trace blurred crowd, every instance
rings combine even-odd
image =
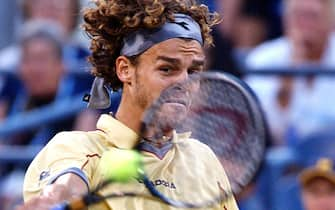
[[[243,80],[253,89],[263,108],[269,128],[267,143],[268,153],[258,174],[246,189],[237,197],[241,210],[274,210],[279,209],[334,210],[335,190],[335,175],[333,162],[335,158],[335,6],[335,0],[201,0],[209,5],[210,9],[219,12],[224,20],[213,29],[214,46],[207,50],[207,67],[209,71],[218,71],[230,73]],[[81,20],[81,8],[90,6],[89,0],[2,0],[0,4],[0,123],[5,126],[9,119],[19,114],[32,112],[90,90],[89,64],[86,59],[90,52],[88,39],[80,28]],[[44,145],[56,133],[62,130],[93,130],[99,112],[112,110],[103,110],[97,111],[82,109],[74,114],[51,123],[46,122],[36,127],[4,137],[0,135],[0,153],[8,146]],[[27,165],[0,160],[0,210],[12,209],[14,205],[21,201],[22,178]],[[78,82],[78,78],[72,75],[83,75],[86,79]],[[314,73],[303,75],[304,71]],[[334,74],[324,74],[333,70]],[[114,104],[113,109],[118,105]]]

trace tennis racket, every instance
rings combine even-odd
[[[251,180],[257,171],[262,161],[264,153],[267,128],[263,113],[257,100],[250,88],[242,81],[230,75],[216,72],[194,73],[185,81],[173,85],[162,91],[160,96],[145,113],[142,121],[140,142],[137,150],[143,154],[148,146],[164,150],[167,155],[170,151],[177,150],[187,151],[187,168],[182,168],[178,161],[172,164],[171,170],[175,172],[192,169],[192,175],[186,172],[178,177],[178,185],[182,190],[177,192],[169,191],[153,182],[147,169],[145,161],[139,164],[136,179],[146,187],[147,191],[142,193],[134,192],[120,192],[102,196],[97,192],[116,181],[111,179],[105,181],[94,190],[79,200],[60,205],[53,209],[78,209],[111,198],[129,196],[142,196],[152,200],[156,200],[178,208],[208,208],[217,206],[231,198],[235,194],[239,193]],[[174,134],[187,132],[191,135],[185,139],[175,139]],[[222,182],[221,176],[228,177],[230,185]],[[203,186],[203,182],[212,186],[211,187]]]

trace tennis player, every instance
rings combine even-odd
[[[176,148],[171,142],[189,138],[189,134],[173,134],[170,141],[162,147],[157,147],[149,142],[138,142],[138,134],[143,113],[160,94],[162,90],[171,85],[183,81],[188,78],[190,74],[203,71],[205,62],[204,47],[211,44],[210,28],[218,22],[217,14],[210,14],[206,6],[197,4],[195,0],[149,0],[145,1],[133,0],[96,0],[96,7],[85,10],[84,18],[84,28],[91,38],[91,46],[92,54],[89,59],[93,66],[93,73],[96,77],[91,92],[88,105],[93,108],[107,108],[110,102],[108,86],[115,90],[122,88],[122,97],[119,108],[115,114],[103,114],[97,122],[97,130],[90,132],[63,132],[56,135],[36,157],[27,170],[24,182],[24,204],[18,209],[48,209],[56,204],[79,197],[83,194],[93,189],[104,180],[101,171],[98,167],[100,158],[103,152],[108,150],[131,149],[136,146],[143,149],[144,162],[150,179],[165,194],[176,199],[185,192],[196,197],[207,193],[224,189],[229,189],[229,182],[225,173],[216,159],[209,150],[197,144],[183,148]],[[89,209],[109,209],[118,210],[125,209],[166,210],[174,208],[166,204],[142,197],[126,197],[115,199],[110,199],[100,204],[89,207]],[[101,195],[125,190],[135,192],[146,192],[144,185],[139,182],[125,184],[114,184],[98,192]],[[232,197],[226,201],[210,209],[234,210],[238,209],[235,199]],[[202,167],[189,167],[197,164],[212,169],[204,171]],[[182,170],[173,170],[177,163]],[[199,191],[194,191],[195,186]]]

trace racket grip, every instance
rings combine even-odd
[[[65,202],[57,205],[51,208],[51,210],[78,210],[85,209],[87,207],[87,203],[82,199],[77,199],[79,200],[75,200],[71,202]]]
[[[68,210],[69,208],[68,207],[68,203],[61,203],[63,204],[59,204],[51,208],[50,210]]]

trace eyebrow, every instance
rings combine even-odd
[[[204,66],[205,65],[205,61],[203,60],[193,60],[192,63],[191,67],[192,65],[192,67],[199,66]]]
[[[170,57],[164,56],[159,56],[158,55],[157,60],[161,60],[171,63],[175,65],[180,65],[181,63],[182,62],[178,59]],[[192,62],[191,66],[203,66],[205,62],[202,58],[201,60],[192,60]]]
[[[165,56],[159,56],[158,55],[157,60],[161,60],[171,63],[175,65],[177,65],[181,64],[181,61],[178,59]]]

